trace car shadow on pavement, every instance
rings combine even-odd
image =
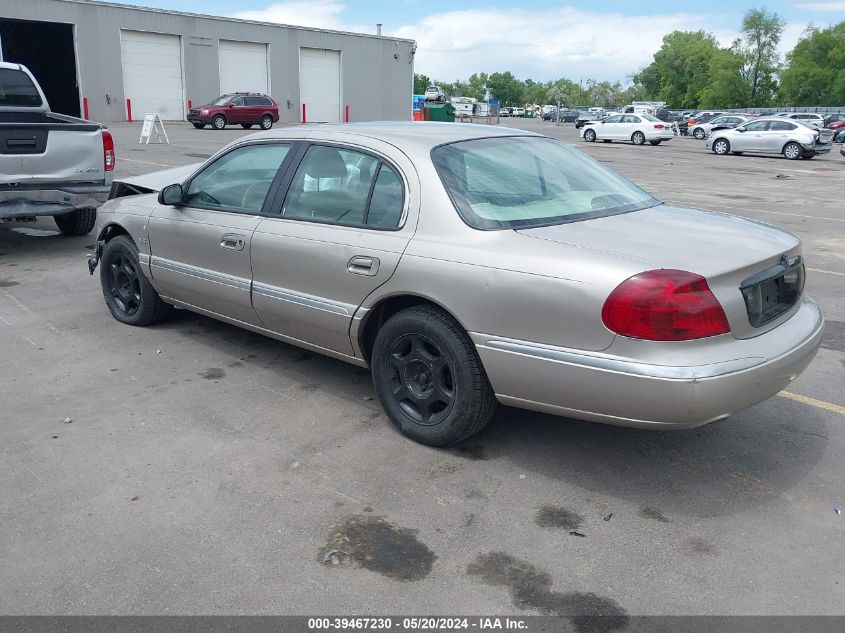
[[[499,457],[510,460],[523,470],[650,508],[656,507],[666,514],[694,517],[710,517],[730,515],[776,500],[808,475],[822,457],[829,442],[827,423],[816,410],[782,398],[775,397],[749,409],[738,412],[726,420],[685,431],[660,431],[619,427],[580,421],[504,407],[500,407],[489,426],[469,442],[483,449],[490,460]]]
[[[508,460],[522,472],[531,473],[640,505],[644,508],[659,508],[666,516],[712,517],[730,515],[775,500],[807,476],[824,454],[829,441],[827,424],[821,413],[793,401],[776,397],[720,422],[685,431],[661,431],[625,428],[586,422],[500,406],[487,428],[457,448],[435,449],[473,460]],[[282,382],[291,381],[357,405],[365,401],[378,410],[369,371],[180,309],[168,321],[155,327],[176,332],[222,356],[228,353],[244,370],[253,369],[265,372]],[[385,420],[376,432],[395,435],[393,427]],[[358,432],[352,423],[348,428],[334,430],[344,436]]]

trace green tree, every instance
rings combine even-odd
[[[525,84],[514,76],[510,71],[493,73],[487,78],[486,86],[491,98],[498,99],[502,106],[515,106],[522,105],[525,101]]]
[[[701,92],[700,106],[707,108],[737,108],[746,107],[750,102],[750,86],[743,76],[744,57],[729,49],[721,49],[711,58],[710,71],[711,82]]]
[[[488,79],[488,74],[481,72],[483,73],[474,73],[468,78],[466,88],[466,94],[461,96],[471,97],[476,99],[479,101],[486,101],[488,89],[487,85]]]
[[[664,36],[661,48],[655,54],[653,62],[633,77],[635,83],[643,86],[648,94],[677,108],[692,108],[697,107],[702,92],[711,79],[709,75],[711,60],[719,49],[714,35],[703,31],[690,32],[674,31]]]
[[[741,37],[735,41],[732,48],[743,60],[741,75],[749,85],[749,102],[745,105],[754,107],[771,105],[777,86],[775,78],[780,68],[780,61],[777,49],[785,24],[784,20],[775,12],[770,12],[765,9],[751,9],[744,16],[741,28]]]
[[[427,87],[433,85],[429,77],[423,74],[414,73],[414,81],[413,94],[419,95],[424,94]]]
[[[824,29],[810,26],[792,51],[787,54],[788,66],[780,75],[780,94],[784,103],[795,106],[824,105],[836,106],[845,103],[845,21]]]

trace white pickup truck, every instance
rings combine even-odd
[[[33,218],[37,216],[53,216],[61,232],[66,235],[85,235],[95,226],[97,208],[107,200],[112,181],[115,159],[114,143],[111,135],[103,125],[51,112],[41,87],[27,68],[18,64],[0,62],[0,222]]]

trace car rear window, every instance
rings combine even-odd
[[[0,70],[0,106],[33,107],[41,107],[43,103],[37,88],[27,74],[19,70],[4,68]]]
[[[444,185],[460,215],[467,224],[478,229],[515,229],[564,223],[634,211],[658,205],[659,201],[624,178],[578,151],[556,140],[543,137],[500,137],[457,142],[440,146],[432,150],[432,159]]]

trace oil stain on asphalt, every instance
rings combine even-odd
[[[554,528],[566,530],[577,530],[581,525],[584,519],[582,515],[566,508],[550,505],[545,505],[538,510],[535,516],[535,522],[539,527],[546,528]]]
[[[222,368],[215,367],[211,367],[202,372],[198,372],[198,375],[203,378],[209,380],[216,380],[225,377],[226,373]]]
[[[400,527],[387,522],[383,517],[360,515],[354,515],[346,518],[344,522],[330,532],[326,546],[321,549],[318,557],[319,561],[328,566],[358,567],[379,573],[391,579],[402,581],[415,581],[423,579],[431,572],[436,556],[426,545],[417,539],[417,530]]]
[[[569,617],[578,633],[586,633],[594,631],[616,631],[625,629],[629,622],[627,612],[613,600],[590,592],[559,592],[551,590],[552,579],[549,574],[536,568],[530,563],[503,552],[491,552],[479,555],[468,567],[467,574],[478,577],[485,584],[509,588],[514,605],[521,609],[533,609],[543,613]]]
[[[825,328],[821,345],[822,348],[835,351],[845,352],[845,322],[827,320],[825,324]]]
[[[641,517],[654,520],[659,522],[666,523],[671,523],[671,520],[665,516],[663,514],[659,509],[649,506],[641,508],[640,513],[639,513]]]

